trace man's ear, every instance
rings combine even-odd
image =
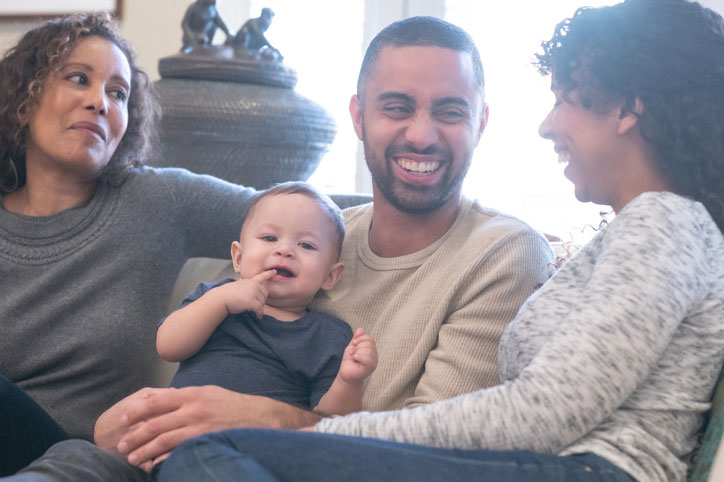
[[[321,290],[329,290],[333,288],[336,284],[341,276],[344,270],[344,266],[342,262],[338,262],[333,264],[321,286]]]
[[[640,98],[636,97],[633,104],[633,109],[629,109],[621,105],[621,112],[619,118],[619,123],[617,131],[619,135],[627,134],[638,122],[638,118],[642,113],[644,109],[644,105]]]
[[[231,255],[233,266],[235,272],[240,275],[242,251],[241,245],[238,241],[234,241],[231,245]]]
[[[350,100],[349,109],[350,113],[353,123],[354,129],[359,139],[359,140],[363,140],[363,118],[361,100],[357,95],[353,95]]]
[[[487,103],[483,103],[483,110],[482,108],[480,123],[478,127],[477,138],[476,136],[475,146],[477,146],[484,131],[487,125],[489,114],[489,109]]]

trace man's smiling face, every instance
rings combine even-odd
[[[402,212],[419,213],[434,211],[450,201],[457,202],[473,153],[487,120],[487,109],[484,104],[481,90],[476,84],[472,60],[469,54],[445,48],[429,46],[415,46],[399,47],[385,46],[381,52],[369,76],[365,81],[361,99],[353,97],[350,109],[357,134],[364,143],[365,155],[375,186],[389,203]]]

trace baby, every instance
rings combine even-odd
[[[308,310],[307,306],[318,291],[332,289],[345,268],[338,260],[344,235],[344,225],[340,210],[330,199],[306,184],[297,182],[280,184],[260,193],[250,207],[238,241],[231,244],[231,252],[234,269],[241,277],[210,284],[202,283],[185,299],[177,310],[161,321],[157,333],[157,348],[161,357],[170,361],[182,361],[171,385],[175,387],[212,384],[240,392],[266,396],[298,406],[308,407],[323,415],[341,415],[361,410],[363,381],[376,369],[377,353],[373,340],[360,328],[354,334],[346,323],[336,318]]]

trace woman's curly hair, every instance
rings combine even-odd
[[[539,71],[544,75],[552,73],[558,86],[564,94],[578,88],[583,107],[605,112],[615,103],[622,102],[627,112],[634,112],[635,99],[640,99],[644,109],[638,116],[642,136],[655,150],[658,169],[679,194],[692,198],[704,204],[720,229],[724,232],[724,22],[719,14],[696,3],[685,0],[627,0],[620,4],[607,7],[578,9],[573,16],[558,24],[551,40],[542,43],[543,53],[536,55]]]
[[[24,34],[18,43],[7,52],[0,62],[0,192],[10,192],[24,185],[26,180],[25,149],[28,130],[26,115],[40,99],[45,83],[72,51],[81,39],[92,35],[112,41],[125,55],[131,68],[131,91],[128,98],[128,124],[126,132],[100,178],[110,181],[117,179],[128,168],[142,165],[149,155],[155,135],[159,110],[148,76],[135,63],[135,53],[128,43],[118,35],[113,21],[107,13],[97,12],[86,14],[74,15],[51,20]]]

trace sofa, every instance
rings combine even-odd
[[[695,459],[689,482],[724,482],[724,446],[720,443],[724,435],[724,369],[720,375],[715,389],[712,402],[712,408],[708,416],[700,447]]]

